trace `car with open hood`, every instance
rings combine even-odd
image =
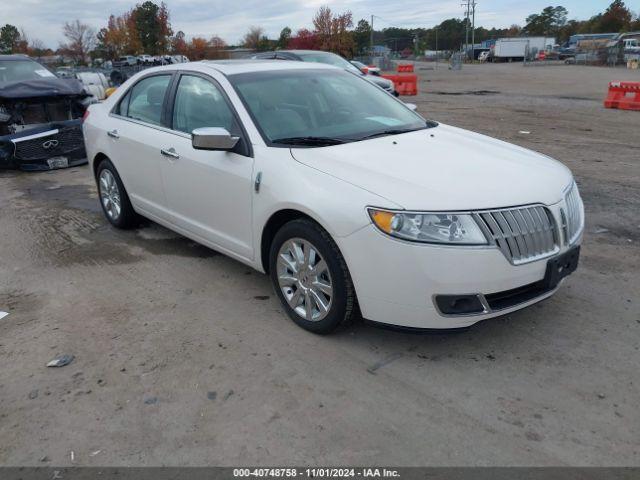
[[[0,168],[18,168],[24,170],[47,170],[79,165],[87,162],[81,126],[83,115],[90,100],[81,82],[72,78],[59,78],[43,66],[27,57],[20,55],[0,55]]]
[[[117,228],[135,227],[141,215],[268,274],[285,312],[302,328],[325,334],[350,321],[360,312],[364,318],[384,324],[417,329],[449,329],[463,327],[534,304],[554,294],[568,275],[577,269],[585,212],[570,169],[549,157],[501,141],[423,118],[401,101],[349,71],[319,63],[247,61],[195,62],[149,69],[129,79],[103,103],[90,106],[84,125],[88,153],[105,217]]]

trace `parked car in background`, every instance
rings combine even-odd
[[[286,60],[301,61],[313,63],[322,63],[338,67],[359,75],[364,75],[367,80],[395,96],[399,96],[394,84],[391,80],[376,76],[368,76],[358,68],[342,57],[330,52],[311,50],[280,50],[276,51],[259,53],[251,57],[254,59],[265,59]]]
[[[458,328],[526,307],[555,294],[563,278],[577,269],[585,212],[570,169],[546,156],[478,134],[429,121],[361,76],[322,63],[222,61],[152,68],[133,76],[103,103],[91,105],[83,129],[104,215],[117,228],[134,227],[139,214],[268,274],[285,311],[296,324],[315,333],[328,333],[351,320],[359,310],[366,319],[409,328]]]
[[[74,74],[73,68],[69,66],[61,66],[55,69],[55,75],[60,78],[73,78]]]
[[[628,38],[623,40],[623,45],[624,53],[631,54],[640,54],[640,38]]]
[[[109,87],[109,82],[103,73],[99,72],[82,71],[74,74],[74,77],[78,79],[83,84],[85,91],[91,95],[96,101],[100,101],[106,99],[106,91]]]
[[[139,64],[148,65],[152,65],[154,62],[154,57],[150,55],[144,54],[143,55],[139,55],[137,58],[137,63]]]
[[[478,56],[478,60],[481,62],[486,62],[489,58],[491,52],[489,51],[491,50],[484,50],[486,51],[482,51]]]
[[[81,127],[82,117],[90,100],[82,84],[74,78],[59,78],[46,68],[28,57],[17,55],[0,55],[0,168],[17,168],[25,170],[47,170],[78,165],[87,162]]]
[[[171,55],[173,56],[169,56],[170,63],[174,64],[185,63],[190,62],[189,58],[183,55]]]
[[[364,63],[354,60],[353,59],[350,63],[364,73],[379,76],[381,72],[380,68],[373,66],[369,66],[364,64]]]
[[[114,68],[130,66],[134,66],[138,64],[138,58],[134,56],[129,55],[123,56],[122,56],[118,58],[119,59],[113,62],[113,66]]]

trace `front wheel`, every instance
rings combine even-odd
[[[275,290],[289,317],[302,328],[315,333],[324,334],[332,332],[341,326],[351,322],[354,316],[356,301],[353,284],[345,262],[337,246],[327,232],[311,220],[298,219],[285,224],[277,233],[272,243],[270,253],[270,276]]]

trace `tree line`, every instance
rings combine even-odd
[[[170,14],[164,2],[158,4],[148,0],[123,13],[110,16],[106,26],[97,31],[78,20],[65,23],[63,27],[64,40],[55,52],[45,47],[42,41],[30,38],[15,26],[8,24],[0,28],[0,53],[24,53],[33,56],[60,54],[73,58],[78,63],[86,62],[90,58],[114,59],[120,56],[145,53],[150,55],[175,54],[186,55],[192,60],[226,57],[227,43],[217,35],[206,37],[199,36],[188,38],[183,31],[174,32],[170,22]],[[277,39],[270,39],[261,26],[250,26],[239,46],[258,51],[278,49],[314,49],[331,51],[349,58],[369,53],[372,37],[374,45],[382,45],[396,52],[421,52],[425,50],[458,50],[464,43],[469,26],[468,19],[450,18],[431,28],[405,28],[391,27],[372,31],[370,23],[364,18],[355,23],[351,12],[335,13],[327,6],[321,6],[314,15],[311,28],[298,29],[295,33],[288,27],[283,28]],[[605,10],[587,20],[568,20],[568,10],[562,6],[551,6],[527,17],[524,26],[516,25],[503,29],[476,27],[473,36],[476,42],[503,37],[543,35],[556,37],[559,43],[563,43],[572,35],[580,33],[602,33],[632,31],[640,31],[640,18],[629,9],[622,0],[614,0]]]

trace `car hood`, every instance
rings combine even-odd
[[[372,83],[373,83],[383,88],[387,88],[391,87],[394,83],[390,80],[386,79],[385,78],[372,75],[364,75],[364,78]]]
[[[482,135],[441,124],[437,127],[409,133],[320,148],[293,148],[291,152],[294,158],[301,163],[369,191],[407,210],[429,210],[434,211],[487,209],[538,203],[550,205],[560,201],[564,190],[572,180],[572,174],[564,165],[544,155]]]
[[[26,81],[8,82],[0,82],[0,98],[7,99],[22,99],[44,97],[71,96],[76,96],[83,97],[87,96],[84,90],[82,83],[75,79],[64,79],[51,77],[49,78],[35,79]]]

